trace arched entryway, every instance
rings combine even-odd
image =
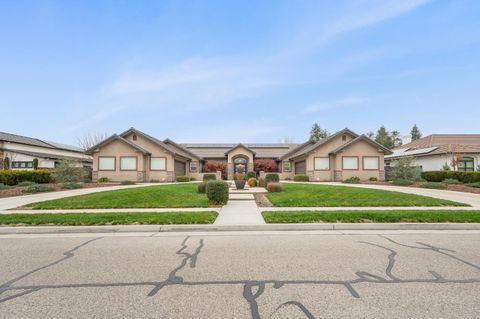
[[[248,159],[246,156],[238,155],[240,156],[236,156],[233,160],[233,164],[234,174],[236,174],[237,173],[239,168],[242,167],[243,167],[243,172],[246,172],[248,168]]]

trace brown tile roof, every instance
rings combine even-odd
[[[451,153],[480,153],[480,134],[433,134],[422,138],[400,146],[394,149],[395,150],[405,149],[412,150],[429,149],[427,148],[437,147],[436,149],[428,153],[428,155]]]
[[[226,158],[225,153],[239,144],[232,143],[188,143],[186,144],[181,144],[182,146],[198,156],[202,158]],[[263,144],[254,144],[244,143],[243,146],[255,152],[257,158],[279,158],[298,146],[298,144],[285,144],[281,143]]]

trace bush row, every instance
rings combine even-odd
[[[446,179],[455,179],[463,183],[471,183],[480,182],[480,172],[475,172],[453,171],[430,171],[426,172],[422,172],[421,175],[422,178],[429,182],[442,182]]]
[[[15,185],[22,182],[27,181],[33,182],[39,184],[43,184],[52,182],[52,177],[51,173],[47,170],[0,170],[0,183],[7,185]]]

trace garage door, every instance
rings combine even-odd
[[[176,176],[181,176],[186,175],[186,163],[184,163],[179,161],[175,161],[174,164],[175,177]]]
[[[295,174],[306,174],[306,161],[295,162]]]

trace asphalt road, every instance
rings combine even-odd
[[[0,236],[0,317],[5,318],[280,318],[478,318],[480,314],[480,231],[382,232],[352,232],[351,233],[318,232],[238,232],[208,233],[124,234],[6,235]]]

